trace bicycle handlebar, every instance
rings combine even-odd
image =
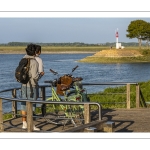
[[[51,69],[50,70],[54,75],[59,74],[57,72]]]
[[[72,69],[72,72],[76,70],[78,67],[78,65]]]

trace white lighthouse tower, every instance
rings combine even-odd
[[[118,36],[119,38],[118,27],[116,31],[115,30],[116,42],[116,49],[121,49],[121,43],[118,43]]]

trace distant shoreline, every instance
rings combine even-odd
[[[87,52],[83,51],[85,52],[77,51],[62,51],[52,52],[46,51],[42,51],[42,54],[84,54],[88,53],[86,54],[90,53],[93,54],[97,52],[93,52],[85,51]],[[3,52],[5,51],[0,51],[0,54],[26,54],[24,52],[16,51],[7,51]]]

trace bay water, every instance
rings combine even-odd
[[[82,77],[83,79],[82,83],[95,83],[116,82],[139,82],[146,81],[150,80],[150,63],[138,63],[110,64],[88,63],[82,63],[77,61],[81,59],[94,54],[88,53],[85,54],[41,54],[40,58],[41,57],[43,61],[45,74],[39,81],[39,85],[45,85],[44,81],[47,80],[52,80],[56,78],[58,78],[50,72],[50,68],[51,69],[58,72],[60,77],[62,75],[71,73],[72,69],[73,68],[78,65],[79,67],[73,72],[73,76],[76,77]],[[15,70],[20,60],[24,55],[25,54],[0,54],[0,91],[11,88],[15,88],[20,87],[20,83],[17,82],[14,75],[15,74]],[[86,86],[87,91],[88,93],[92,93],[101,91],[106,87],[102,86]],[[3,109],[7,111],[11,110],[11,104],[7,103],[3,105]],[[9,96],[4,93],[0,93],[1,96]]]

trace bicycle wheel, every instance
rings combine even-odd
[[[81,105],[77,106],[76,105],[76,110],[78,110],[74,113],[76,114],[74,120],[76,124],[84,124],[84,111],[83,106],[79,106]]]
[[[65,115],[61,110],[61,109],[60,105],[48,104],[45,106],[45,111],[46,109],[44,116],[45,120],[49,123],[55,124],[58,125],[64,125],[64,121]]]
[[[75,124],[84,124],[84,109],[82,105],[67,105],[65,113],[66,117],[71,118],[74,120]],[[69,102],[73,102],[75,101],[71,101]]]

